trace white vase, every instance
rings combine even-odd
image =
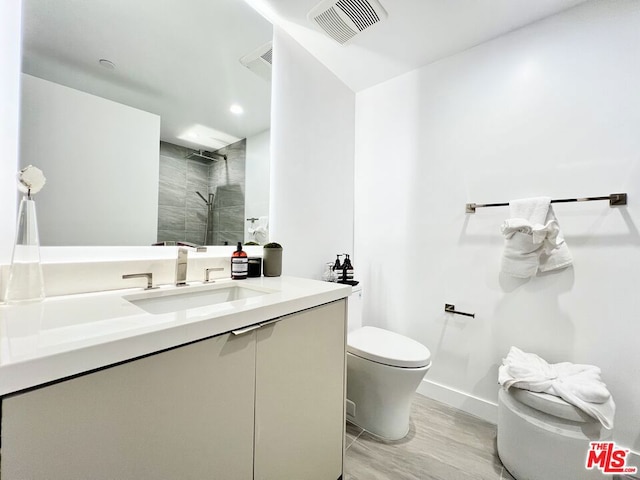
[[[31,197],[24,196],[20,202],[16,230],[16,237],[4,300],[8,303],[14,303],[43,300],[45,296],[44,284],[40,259],[40,249],[35,202]]]

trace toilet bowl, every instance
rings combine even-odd
[[[611,431],[607,430],[596,420],[562,399],[552,395],[513,388],[508,391],[501,388],[498,397],[497,448],[499,459],[515,480],[576,479],[585,480],[592,480],[605,478],[600,470],[595,469],[587,470],[585,464],[590,442],[611,440]]]
[[[431,365],[429,350],[420,343],[396,333],[375,327],[365,326],[349,333],[347,343],[347,420],[369,432],[388,440],[397,440],[403,438],[409,432],[409,418],[412,401],[416,390]]]
[[[347,372],[347,420],[369,432],[388,440],[402,439],[409,432],[409,416],[412,401],[416,390],[431,365],[431,354],[425,346],[409,338],[387,330],[369,326],[362,326],[362,288],[357,286],[348,301]]]

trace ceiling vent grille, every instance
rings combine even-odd
[[[268,50],[263,54],[259,56],[261,57],[261,58],[270,65],[272,65],[272,56],[273,50],[270,42]]]
[[[387,18],[387,13],[377,0],[324,0],[310,11],[307,16],[309,20],[340,44],[345,45],[359,33]]]
[[[250,53],[239,59],[240,63],[247,68],[267,81],[271,81],[272,61],[273,48],[272,47],[272,42],[268,42]]]

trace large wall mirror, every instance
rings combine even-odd
[[[35,165],[43,170],[48,182],[36,198],[42,246],[127,246],[182,242],[204,245],[222,245],[251,240],[264,243],[268,238],[269,159],[272,25],[241,0],[24,0],[20,166]]]

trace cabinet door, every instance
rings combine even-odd
[[[275,323],[262,327],[257,334],[255,480],[337,480],[342,473],[344,432],[345,332],[346,302],[342,300],[288,316]]]
[[[8,479],[45,480],[133,480],[184,479],[247,480],[253,478],[255,332],[238,337],[226,334],[4,399],[2,406],[2,476]]]

